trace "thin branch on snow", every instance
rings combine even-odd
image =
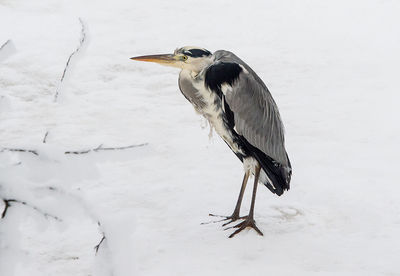
[[[47,142],[47,137],[49,133],[49,132],[48,130],[45,134],[43,139],[42,142],[45,143]]]
[[[141,143],[143,144],[138,144],[120,147],[102,147],[102,144],[97,147],[93,149],[81,150],[69,151],[65,151],[64,154],[86,154],[92,152],[106,151],[117,150],[123,150],[128,149],[145,146],[149,144],[147,143]],[[0,150],[0,154],[2,152],[8,151],[15,152],[22,152],[31,153],[35,155],[40,156],[39,155],[38,151],[30,149],[14,148],[3,148]],[[47,135],[46,134],[43,140],[43,144],[44,142],[45,144]]]
[[[102,233],[102,237],[98,244],[95,247],[94,245],[95,252],[95,254],[96,256],[101,245],[104,241],[105,240],[106,240],[105,232],[103,230]],[[101,231],[101,225],[100,221],[97,221],[98,226],[100,229]]]
[[[51,218],[61,222],[63,220],[56,216],[43,211],[39,208],[33,205],[27,203],[27,202],[15,199],[2,199],[5,205],[4,209],[1,216],[2,220],[6,216],[8,209],[12,206],[11,203],[18,203],[29,207],[33,209],[43,215],[46,219]]]
[[[7,40],[0,48],[0,52],[5,46],[6,48],[7,44],[11,42],[11,40]]]
[[[14,45],[12,40],[10,39],[5,42],[5,43],[0,46],[0,62],[2,62],[16,52],[16,49]]]
[[[0,153],[5,151],[18,152],[24,152],[31,153],[38,156],[39,155],[37,151],[35,150],[28,149],[14,148],[2,148],[0,151]]]
[[[107,240],[105,233],[101,228],[102,228],[100,221],[97,221],[98,226],[99,228],[102,232],[102,237],[99,242],[95,247],[94,245],[95,255],[96,257],[97,255],[97,254],[104,241]],[[109,247],[107,243],[103,246],[107,247],[104,249],[108,250],[110,255],[112,254]],[[112,266],[110,268],[111,270],[110,273],[111,271],[110,275],[114,275]]]
[[[132,145],[121,147],[102,147],[102,144],[101,144],[97,147],[93,149],[84,150],[78,151],[66,151],[65,154],[86,154],[92,152],[104,151],[117,150],[122,150],[129,149],[137,147],[140,147],[148,145],[148,143],[141,143],[143,144]]]
[[[104,234],[104,232],[102,238],[100,241],[95,247],[94,245],[95,253],[96,254],[97,254],[100,247],[103,242],[106,238]]]
[[[2,220],[4,218],[6,214],[8,209],[10,206],[9,201],[4,199],[3,200],[5,206],[1,216]]]
[[[39,156],[39,153],[35,150],[30,149],[14,148],[2,148],[0,151],[0,153],[5,151],[18,152],[24,152],[31,153],[35,155]],[[47,131],[44,136],[44,137],[42,141],[44,143],[46,143],[47,137],[49,133],[49,131]]]
[[[78,47],[71,53],[68,59],[64,68],[64,70],[60,80],[60,84],[62,84],[64,80],[66,74],[69,68],[70,63],[74,55],[80,51],[86,39],[86,29],[82,19],[80,18],[79,17],[79,21],[81,25],[81,35]],[[56,90],[56,92],[54,98],[54,102],[57,102],[60,91],[60,87],[62,87],[59,85]]]

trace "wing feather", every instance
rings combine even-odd
[[[265,84],[250,67],[231,52],[221,50],[214,53],[214,63],[205,70],[205,83],[208,88],[216,93],[220,97],[224,107],[225,120],[228,126],[245,147],[252,156],[258,160],[262,168],[260,181],[275,194],[282,195],[284,191],[290,189],[290,184],[292,171],[290,162],[284,146],[284,129],[277,106]],[[242,158],[238,156],[241,161]]]
[[[239,76],[238,80],[233,84],[230,92],[225,95],[226,101],[234,114],[235,125],[238,134],[244,136],[250,144],[256,147],[279,163],[287,166],[288,162],[284,145],[284,131],[278,109],[269,92],[256,82],[254,78],[249,74],[242,72]]]
[[[216,59],[212,70],[209,70],[210,74],[214,73],[212,77],[223,79],[214,72],[239,72],[234,78],[233,75],[228,73],[229,78],[224,83],[228,84],[232,87],[224,95],[226,101],[234,115],[234,120],[235,128],[238,134],[243,136],[253,146],[257,148],[277,162],[285,166],[290,167],[289,162],[284,145],[284,129],[279,112],[278,108],[269,91],[262,81],[250,67],[231,52],[223,51],[218,51],[214,54]],[[223,83],[218,87],[220,88]]]

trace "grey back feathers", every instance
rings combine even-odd
[[[215,62],[237,63],[245,68],[239,75],[236,81],[233,82],[232,87],[226,94],[226,101],[234,114],[235,128],[238,134],[243,136],[251,144],[279,163],[287,167],[290,166],[284,146],[284,129],[277,106],[266,86],[253,70],[244,62],[231,52],[221,50],[214,53],[215,58]]]

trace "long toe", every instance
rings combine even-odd
[[[244,216],[240,217],[239,215],[233,214],[229,216],[225,216],[212,214],[209,214],[209,216],[222,218],[223,219],[213,221],[205,222],[201,223],[201,225],[207,224],[216,223],[227,221],[229,222],[227,222],[222,225],[223,227],[233,222],[238,220],[239,219],[243,219],[247,217],[248,216]]]
[[[234,226],[227,228],[228,229],[234,228],[238,228],[237,230],[232,233],[229,237],[230,238],[234,237],[237,234],[243,230],[248,227],[253,228],[259,235],[263,236],[263,234],[260,230],[256,225],[254,220],[252,219],[247,218],[246,220]]]
[[[248,216],[243,216],[241,217],[230,217],[228,222],[227,222],[223,224],[222,223],[222,227],[224,227],[232,223],[233,222],[234,222],[240,219],[246,219],[247,217]],[[235,225],[234,227],[236,227]]]
[[[227,230],[235,228],[240,228],[246,223],[246,219],[245,221],[243,221],[235,225],[231,226],[225,228],[224,230]]]

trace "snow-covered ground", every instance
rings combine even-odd
[[[400,2],[394,0],[308,1],[122,1],[54,1],[0,0],[0,45],[11,40],[0,52],[0,148],[30,149],[38,153],[0,151],[0,199],[14,199],[0,223],[0,275],[55,275],[59,276],[160,275],[400,275],[400,190],[398,178],[400,126],[399,122]],[[292,189],[279,198],[260,186],[256,204],[256,222],[265,235],[260,237],[252,230],[242,232],[231,240],[219,224],[199,225],[210,220],[209,212],[226,215],[232,212],[240,186],[243,170],[239,161],[215,134],[210,141],[204,123],[180,93],[177,86],[178,70],[152,64],[132,62],[129,57],[144,54],[167,53],[183,45],[196,45],[212,50],[225,49],[233,51],[255,69],[270,89],[279,107],[285,124],[287,149],[293,165]],[[64,81],[60,83],[67,59],[80,43],[81,29],[79,18],[84,22],[86,37],[83,46],[72,59]],[[101,150],[79,155],[64,154],[65,151],[95,149],[101,144],[102,148],[142,145],[128,149],[107,151]],[[104,233],[106,238],[95,255],[94,246],[100,242]],[[242,213],[248,212],[248,193]],[[0,215],[7,205],[0,200]],[[60,96],[54,101],[56,90]]]

